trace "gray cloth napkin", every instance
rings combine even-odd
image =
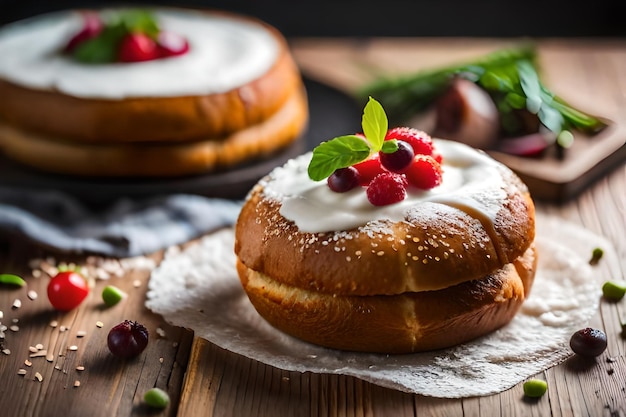
[[[7,233],[17,234],[44,245],[68,252],[86,252],[118,257],[127,257],[148,254],[161,249],[188,241],[203,234],[235,223],[241,207],[241,202],[183,194],[164,196],[141,200],[121,199],[103,209],[89,207],[67,194],[55,191],[16,190],[12,188],[0,187],[0,234]]]

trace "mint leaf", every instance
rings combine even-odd
[[[392,140],[384,141],[381,150],[384,153],[393,153],[397,151],[398,149],[397,139],[393,139]]]
[[[120,23],[112,25],[106,26],[98,36],[80,43],[73,52],[73,57],[80,62],[97,64],[114,62],[117,57],[117,50],[120,42],[126,33],[124,26]]]
[[[155,39],[159,32],[159,27],[154,17],[150,12],[143,10],[131,10],[123,12],[119,15],[119,19],[130,33],[137,32],[143,33]]]
[[[323,142],[313,150],[313,155],[308,167],[308,174],[311,179],[315,181],[319,181],[328,177],[337,169],[348,167],[364,160],[370,155],[370,148],[364,139],[355,135],[339,136],[327,142]]]
[[[387,116],[381,104],[370,96],[369,99],[364,109],[362,121],[362,128],[367,140],[370,144],[373,152],[381,151],[388,128],[388,121]]]

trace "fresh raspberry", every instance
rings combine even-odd
[[[442,180],[442,170],[441,166],[433,157],[426,155],[418,155],[414,158],[413,162],[405,172],[409,184],[424,190],[429,190],[441,184]]]
[[[443,160],[443,156],[438,152],[435,150],[433,150],[433,152],[431,156],[435,159],[435,161],[441,164]]]
[[[366,191],[367,197],[371,204],[378,206],[383,206],[393,204],[401,201],[405,199],[406,195],[407,179],[402,175],[389,172],[385,172],[376,176],[369,185]]]
[[[86,41],[94,38],[102,32],[104,25],[97,14],[86,12],[83,15],[83,25],[80,31],[73,36],[65,46],[64,50],[67,54],[75,50],[78,46]]]
[[[386,135],[385,140],[395,139],[404,141],[410,144],[413,148],[415,155],[423,154],[424,155],[431,155],[433,152],[433,145],[432,138],[426,133],[417,129],[406,127],[396,127],[389,130]]]
[[[186,39],[182,36],[176,33],[167,31],[161,31],[157,37],[157,50],[159,57],[169,57],[181,55],[187,53],[189,49],[189,45]]]
[[[387,171],[382,165],[380,161],[380,157],[379,153],[375,153],[370,156],[370,158],[362,162],[358,163],[353,166],[360,174],[360,185],[367,186],[377,175]]]
[[[156,42],[146,34],[142,33],[130,33],[121,40],[119,49],[118,60],[122,62],[136,62],[153,60],[159,58]]]

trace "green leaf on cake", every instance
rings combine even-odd
[[[355,135],[347,135],[334,138],[333,140],[322,143],[313,150],[313,156],[308,168],[308,174],[311,179],[315,181],[319,181],[324,179],[331,175],[335,170],[347,167],[362,161],[368,157],[370,153],[370,148],[363,138]]]

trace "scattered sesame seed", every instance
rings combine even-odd
[[[15,299],[12,305],[12,308],[15,309],[19,309],[21,306],[21,300],[19,299]]]
[[[104,323],[100,321],[98,321],[97,320],[96,325],[98,328],[102,328],[104,325]]]
[[[35,347],[35,348],[39,350],[43,349],[44,345],[43,347],[43,344],[39,343],[40,344],[36,344]]]
[[[28,290],[27,296],[30,300],[34,300],[37,299],[38,295],[36,291],[32,290],[30,290],[29,292]]]
[[[133,281],[133,285],[135,288],[139,288],[141,285],[141,281],[139,280],[135,280]]]
[[[56,320],[52,320],[49,324],[50,327],[55,328],[58,326],[58,322]]]
[[[9,327],[9,331],[10,330],[14,332],[18,332],[20,329],[18,325],[12,325]]]
[[[32,272],[32,276],[35,278],[40,278],[42,273],[42,271],[38,270],[33,270]]]
[[[428,259],[423,259],[422,262],[423,264],[427,264],[428,263]]]
[[[35,379],[39,381],[40,383],[43,379],[43,376],[38,372],[36,372],[35,375]]]
[[[80,386],[80,382],[79,380],[75,380],[73,385],[74,387],[78,387]]]
[[[164,358],[162,357],[160,357],[159,360],[160,363],[163,363],[164,362]]]
[[[2,353],[6,355],[10,355],[11,353],[10,349],[6,348],[2,350]]]
[[[72,345],[68,347],[68,350],[72,351],[76,351],[78,350],[78,346],[76,345]]]
[[[51,362],[53,362],[54,358],[54,356],[51,352],[46,355],[46,361]]]
[[[67,327],[62,325],[63,326],[60,326],[59,330],[60,332],[64,332],[69,329]]]
[[[81,365],[80,365],[76,367],[76,370],[79,371],[84,371],[85,369],[85,367]]]
[[[79,330],[76,335],[76,337],[81,338],[85,336],[86,336],[87,332],[84,330]]]
[[[29,351],[33,353],[37,352],[40,349],[37,349],[37,348],[33,346],[29,346]]]
[[[415,261],[418,261],[419,259],[420,258],[416,255],[413,255],[411,259]]]
[[[351,257],[350,256],[346,256],[346,260],[347,262],[351,262]]]
[[[31,367],[32,366],[32,362],[28,360],[25,360],[24,363],[27,367]]]
[[[0,319],[3,319],[3,311],[0,310]]]
[[[20,368],[17,373],[19,375],[23,376],[27,374],[27,370],[26,370],[22,368]]]
[[[161,337],[166,337],[166,331],[159,327],[156,329],[156,333]]]
[[[29,355],[29,357],[33,358],[36,357],[43,357],[47,355],[47,351],[45,350],[42,350],[38,351]]]

